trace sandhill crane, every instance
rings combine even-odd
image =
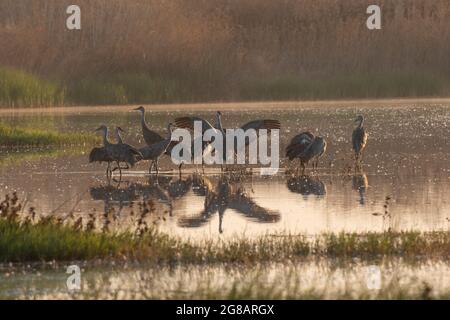
[[[89,155],[89,163],[98,162],[106,162],[108,165],[106,170],[106,174],[108,178],[112,174],[111,167],[111,163],[113,160],[108,154],[105,147],[96,147],[91,150],[91,151]]]
[[[118,125],[115,129],[115,136],[117,143],[124,143],[122,136],[122,133],[126,132],[120,127]]]
[[[202,122],[202,136],[206,130],[210,129],[215,130],[219,133],[219,130],[206,120],[198,117],[192,116],[186,117],[180,117],[175,120],[175,126],[179,128],[194,130],[194,124],[197,120]],[[201,136],[196,139],[201,140],[202,148],[202,155],[206,153],[213,152],[209,142],[203,141],[203,137]],[[191,140],[191,157],[193,160],[195,156],[195,150],[194,145],[196,144],[194,137]],[[171,149],[175,143],[173,141],[166,151],[170,156]],[[181,177],[181,169],[184,163],[180,163],[179,168],[179,174]],[[204,164],[202,162],[202,169],[204,168]],[[184,155],[179,156],[185,156]]]
[[[206,120],[199,117],[191,116],[183,117],[175,119],[175,123],[177,127],[181,128],[185,128],[193,130],[195,121],[201,121],[203,133],[209,129],[218,130],[222,133],[223,137],[223,146],[227,146],[226,135],[225,136],[226,130],[222,124],[222,114],[219,110],[216,113],[216,122],[215,126],[214,126]],[[272,129],[280,129],[280,122],[277,120],[265,119],[260,120],[254,120],[247,123],[240,127],[244,132],[250,129],[254,129],[258,134],[258,130],[263,129],[271,130]],[[235,139],[234,146],[234,153],[236,153],[237,146],[237,142]],[[223,160],[226,161],[226,152],[223,152]],[[247,138],[244,145],[248,145],[250,142]],[[204,144],[204,148],[206,147]]]
[[[163,155],[171,143],[171,133],[172,123],[169,123],[167,128],[168,132],[167,138],[151,145],[139,149],[139,152],[142,154],[143,160],[151,160],[151,164],[149,170],[149,174],[151,174],[153,165],[157,166],[156,167],[156,174],[158,174],[158,162],[159,158]]]
[[[319,159],[325,152],[327,147],[327,143],[323,137],[314,137],[310,132],[305,132],[298,135],[292,139],[286,150],[286,155],[290,161],[296,158],[300,158],[300,165],[302,169],[302,173],[304,174],[306,168],[306,164],[313,159],[313,169],[317,168]]]
[[[133,110],[140,111],[141,113],[141,124],[143,137],[147,145],[150,146],[154,144],[163,140],[165,139],[160,135],[154,131],[149,128],[145,120],[145,107],[141,106]]]
[[[245,131],[251,129],[253,129],[257,131],[261,129],[268,129],[266,130],[278,129],[278,131],[281,127],[280,123],[278,120],[266,119],[261,119],[257,120],[253,120],[241,126],[240,129],[244,130]],[[225,132],[226,130],[227,129],[223,128],[222,121],[222,114],[219,110],[217,113],[217,118],[218,128]]]
[[[106,173],[108,177],[112,174],[111,165],[111,163],[113,160],[108,154],[105,147],[104,146],[102,147],[96,147],[91,150],[89,157],[89,163],[96,162],[107,162],[108,164],[107,168]],[[123,139],[122,138],[121,133],[125,131],[119,127],[115,127],[115,137],[117,141],[117,143],[123,143]]]
[[[224,134],[226,130],[222,124],[222,114],[219,110],[216,113],[216,123],[214,127],[211,123],[201,118],[193,116],[183,117],[175,119],[175,123],[177,127],[182,128],[187,128],[193,130],[195,121],[201,121],[202,125],[203,133],[208,129],[218,129]],[[265,119],[260,120],[254,120],[247,123],[239,128],[245,131],[249,129],[259,130],[260,129],[280,129],[280,122],[277,120]]]
[[[355,123],[358,123],[358,125],[354,130],[352,136],[352,146],[355,153],[355,160],[358,165],[361,161],[361,159],[362,153],[366,146],[368,138],[368,134],[363,126],[364,122],[364,118],[361,114],[355,119]]]
[[[118,169],[121,176],[122,172],[122,169],[128,169],[130,164],[132,167],[138,161],[137,158],[142,158],[142,154],[136,149],[128,144],[122,143],[112,144],[108,139],[108,129],[105,125],[101,125],[96,131],[102,132],[104,146],[107,154],[112,160],[116,162],[118,167],[112,170],[113,171]],[[121,167],[119,162],[125,162],[127,167]]]
[[[265,129],[269,131],[272,130],[280,130],[281,126],[279,120],[265,119],[261,119],[257,120],[253,120],[236,129],[241,129],[245,132],[250,129],[255,130],[257,135],[259,135],[259,130]],[[216,114],[217,122],[218,129],[221,130],[224,135],[223,145],[226,146],[227,144],[227,137],[225,134],[228,128],[224,128],[222,124],[222,114],[219,110]],[[234,146],[233,150],[235,154],[239,151],[237,141],[238,140],[234,139]],[[248,138],[244,141],[246,146],[251,143],[250,138]],[[225,151],[223,155],[224,161],[226,160],[226,156]]]

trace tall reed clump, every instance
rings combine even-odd
[[[0,5],[0,64],[27,71],[47,79],[55,79],[67,87],[69,97],[66,103],[81,104],[111,104],[238,100],[356,98],[450,96],[450,4],[448,0],[378,0],[382,13],[382,30],[370,30],[366,27],[367,7],[373,4],[373,0],[282,0],[201,1],[177,0],[163,3],[157,0],[77,0],[82,12],[82,29],[78,31],[67,30],[64,22],[67,18],[66,9],[72,3],[67,0],[50,0],[45,2],[18,0],[1,0]],[[3,105],[34,104],[28,100],[16,98],[9,92],[1,101]],[[45,105],[62,100],[39,96],[35,100]],[[59,95],[50,89],[50,96]]]
[[[39,106],[37,107],[60,105],[64,103],[64,98],[65,94],[63,89],[59,85],[42,79],[22,71],[10,68],[2,67],[0,65],[0,106],[13,107],[28,107]]]

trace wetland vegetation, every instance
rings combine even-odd
[[[407,97],[449,96],[450,92],[449,35],[448,2],[444,0],[391,1],[378,0],[383,12],[383,32],[372,32],[365,27],[366,10],[371,1],[318,1],[314,0],[274,2],[270,0],[229,2],[218,0],[194,3],[186,0],[178,0],[162,5],[157,1],[97,1],[79,0],[78,4],[83,8],[82,30],[73,32],[65,29],[66,3],[56,0],[50,0],[45,6],[37,2],[26,6],[21,5],[21,1],[3,0],[0,5],[0,95],[0,107],[24,107],[68,104],[85,105],[233,101]],[[123,21],[127,21],[126,28],[120,28]]]
[[[153,225],[148,226],[144,220],[146,215],[153,214],[151,203],[140,206],[140,212],[136,212],[137,222],[135,229],[119,233],[109,233],[107,228],[111,221],[109,216],[103,217],[101,230],[96,230],[96,217],[90,214],[88,222],[69,214],[66,218],[49,215],[39,216],[32,207],[27,213],[22,212],[22,205],[15,194],[7,197],[0,205],[0,262],[12,262],[86,260],[97,258],[115,258],[142,259],[148,262],[171,264],[172,263],[205,264],[218,263],[237,263],[250,264],[260,262],[280,261],[311,256],[345,259],[358,258],[367,260],[384,257],[400,257],[412,259],[439,259],[448,260],[450,252],[450,236],[448,232],[383,232],[323,234],[310,238],[303,235],[285,234],[270,234],[253,239],[243,237],[225,241],[206,241],[195,243],[159,232]]]
[[[14,126],[1,122],[0,123],[0,146],[5,147],[33,147],[52,146],[75,145],[92,144],[99,140],[95,135],[75,132],[59,132],[53,129],[45,129],[28,127]]]

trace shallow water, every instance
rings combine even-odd
[[[89,150],[76,151],[70,146],[57,150],[0,151],[0,194],[6,194],[16,190],[27,206],[43,213],[86,215],[90,213],[98,216],[97,223],[100,229],[102,212],[113,212],[114,221],[109,228],[121,229],[136,225],[133,213],[142,199],[151,200],[154,211],[148,218],[166,232],[190,239],[243,236],[253,237],[262,234],[281,232],[316,234],[321,232],[402,230],[449,230],[450,202],[448,197],[450,182],[450,105],[443,103],[429,103],[411,102],[400,105],[381,104],[358,107],[342,103],[308,106],[289,104],[277,104],[272,108],[255,104],[247,108],[223,111],[224,127],[235,127],[257,118],[279,119],[282,125],[281,138],[281,154],[290,138],[301,131],[308,130],[326,137],[328,149],[315,172],[308,168],[306,177],[295,177],[290,172],[292,167],[282,158],[280,173],[273,177],[261,177],[256,169],[245,177],[221,176],[218,168],[207,168],[205,176],[195,175],[196,167],[187,167],[180,181],[176,169],[167,158],[161,162],[162,170],[158,182],[147,174],[148,164],[144,163],[125,173],[120,183],[106,180],[103,165],[86,163]],[[0,120],[40,127],[52,127],[65,131],[75,130],[89,132],[104,123],[111,127],[118,125],[126,130],[125,141],[138,146],[144,145],[140,135],[139,113],[129,111],[131,107],[116,108],[114,112],[105,112],[98,106],[95,110],[78,108],[71,112],[59,112],[0,113]],[[354,117],[360,113],[365,114],[369,139],[362,170],[353,170],[350,143]],[[179,115],[194,114],[213,121],[214,111],[191,111],[196,106],[186,106],[186,111],[156,111],[147,113],[147,121],[151,127],[163,134],[167,123]]]
[[[66,282],[69,276],[66,265],[57,265],[53,264],[42,267],[23,265],[12,267],[0,267],[0,299],[18,298],[23,299],[338,299],[403,299],[448,298],[450,290],[449,265],[443,262],[422,262],[412,265],[397,259],[382,261],[375,264],[359,262],[350,262],[343,264],[336,260],[311,260],[236,267],[231,265],[165,267],[153,268],[141,264],[125,263],[101,264],[97,266],[80,263],[80,291],[69,291]]]

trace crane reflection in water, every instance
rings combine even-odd
[[[217,177],[209,177],[197,174],[194,174],[182,177],[160,176],[155,179],[150,179],[147,184],[139,183],[131,183],[125,186],[114,186],[110,185],[91,187],[90,191],[91,199],[105,202],[104,209],[105,215],[114,211],[114,217],[121,217],[124,208],[130,207],[139,202],[150,203],[155,212],[163,212],[173,217],[173,207],[187,195],[191,194],[203,198],[203,209],[198,213],[176,217],[178,227],[193,228],[200,227],[208,223],[215,214],[219,214],[219,234],[224,231],[223,224],[224,216],[229,211],[240,215],[251,221],[261,223],[275,223],[281,220],[281,214],[277,211],[267,209],[257,204],[246,190],[243,181],[239,178],[226,175],[221,175]]]

